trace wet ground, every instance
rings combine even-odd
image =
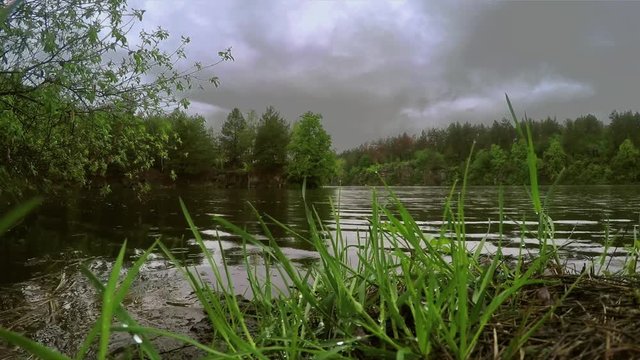
[[[62,271],[18,284],[0,288],[0,326],[24,334],[37,341],[70,356],[74,356],[77,352],[90,329],[99,317],[101,301],[96,291],[79,270],[79,264],[68,266]],[[210,330],[206,316],[181,273],[161,260],[147,262],[123,303],[130,314],[140,325],[168,330],[186,335],[201,341],[208,341]],[[167,338],[152,337],[149,339],[164,359],[187,359],[198,358],[201,354],[196,349]],[[131,352],[136,348],[133,336],[127,333],[115,333],[112,338],[110,352],[114,358],[130,358]],[[111,265],[103,260],[96,259],[88,261],[88,268],[105,282]],[[0,341],[0,359],[19,359],[28,358],[27,354]],[[95,356],[92,349],[87,358]]]

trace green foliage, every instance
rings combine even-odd
[[[614,111],[610,116],[611,122],[608,129],[609,130],[610,148],[613,154],[618,151],[619,147],[625,140],[629,139],[635,147],[640,147],[640,113],[628,111],[620,113]]]
[[[470,123],[461,124],[457,122],[452,124],[447,128],[443,154],[448,161],[452,163],[461,163],[468,157],[472,146],[474,142],[478,137],[478,133],[474,127]]]
[[[269,106],[262,115],[257,128],[254,147],[254,159],[256,170],[261,173],[280,174],[284,172],[287,161],[287,147],[289,143],[289,125],[272,106]]]
[[[175,140],[169,143],[168,158],[165,163],[163,171],[173,171],[178,177],[183,176],[189,177],[206,175],[215,167],[217,159],[220,155],[215,139],[205,126],[206,124],[205,119],[200,116],[189,116],[180,111],[176,111],[167,117],[172,130],[175,134]]]
[[[612,170],[616,175],[615,180],[620,183],[631,183],[640,180],[640,151],[636,148],[631,140],[627,137],[620,145],[616,154],[612,160]]]
[[[611,183],[613,174],[610,167],[608,164],[604,164],[588,159],[583,160],[578,160],[571,162],[566,171],[566,174],[563,178],[563,183],[584,185],[591,184],[601,185]]]
[[[253,129],[249,125],[241,112],[238,108],[234,108],[229,114],[225,122],[223,123],[220,138],[220,143],[225,159],[225,168],[233,170],[243,169],[243,164],[248,162],[249,157],[251,156],[254,137]]]
[[[495,144],[492,144],[489,150],[485,149],[480,149],[475,155],[474,161],[471,163],[470,168],[469,179],[471,183],[480,184],[489,184],[493,185],[504,184],[508,176],[509,155],[499,146]]]
[[[5,6],[5,2],[0,3],[0,29],[2,29],[6,26],[5,22],[9,16],[13,11],[22,1],[23,0],[16,0],[11,3],[12,4],[6,5]]]
[[[469,179],[472,183],[478,183],[483,184],[492,183],[492,173],[488,170],[491,169],[491,156],[490,152],[486,149],[481,149],[474,154],[474,158],[472,163],[470,164]]]
[[[628,170],[622,165],[614,165],[614,160],[619,152],[620,146],[627,138],[636,149],[640,147],[640,113],[627,112],[613,112],[610,117],[612,121],[607,126],[591,114],[573,119],[568,119],[562,124],[551,118],[535,121],[527,119],[522,123],[522,130],[527,127],[534,145],[532,154],[523,137],[519,135],[515,124],[507,120],[496,121],[490,126],[454,123],[445,128],[423,130],[418,138],[404,134],[371,142],[343,152],[340,156],[344,161],[344,170],[341,179],[343,184],[360,185],[378,183],[368,170],[372,164],[378,164],[379,174],[391,185],[437,185],[450,184],[459,179],[463,170],[463,161],[475,140],[476,152],[470,165],[468,183],[481,185],[502,184],[508,185],[523,184],[529,173],[527,159],[536,157],[535,165],[541,177],[537,181],[549,184],[554,183],[565,168],[560,182],[566,184],[591,184],[636,183],[640,181],[634,170]],[[422,158],[427,152],[444,156],[441,170],[431,172],[433,176],[425,176]],[[408,166],[406,153],[414,154],[415,167]],[[623,152],[615,163],[622,164],[625,157],[630,158]]]
[[[150,115],[168,107],[189,104],[180,94],[194,85],[194,75],[211,65],[185,64],[185,48],[190,39],[182,37],[176,48],[163,50],[170,34],[162,28],[140,32],[135,42],[130,43],[130,31],[142,18],[144,11],[129,8],[125,0],[99,1],[54,0],[50,1],[23,1],[15,3],[0,32],[0,131],[0,177],[19,178],[26,185],[42,188],[70,183],[88,184],[93,177],[116,173],[134,180],[152,166],[157,153],[166,151],[166,139],[156,137],[146,131],[144,121],[135,114]],[[222,61],[233,59],[228,50],[218,54]]]
[[[506,152],[498,145],[492,144],[490,150],[490,173],[493,174],[493,184],[503,184],[506,178],[505,167],[508,161],[508,156]]]
[[[507,149],[510,147],[517,135],[514,127],[512,122],[506,119],[502,119],[500,122],[494,121],[491,127],[488,131],[488,136],[490,144],[495,144],[499,146],[503,149]]]
[[[506,164],[506,175],[508,183],[513,184],[522,184],[526,182],[528,178],[527,157],[527,146],[525,142],[521,140],[513,143],[510,150]]]
[[[299,121],[294,124],[288,149],[289,162],[287,168],[289,178],[294,182],[300,183],[305,179],[308,186],[319,186],[325,183],[335,174],[336,166],[336,160],[335,155],[331,147],[331,137],[324,129],[321,123],[322,116],[311,112],[307,112],[300,117]]]
[[[535,148],[535,152],[538,154],[542,154],[544,150],[548,148],[550,143],[552,139],[562,133],[563,127],[556,119],[547,118],[539,121],[529,121],[529,126],[531,130],[532,138]]]
[[[570,120],[565,121],[565,126],[562,138],[562,145],[568,154],[576,158],[586,158],[600,155],[602,150],[598,144],[604,137],[604,126],[593,114],[576,118],[574,121]]]
[[[552,139],[548,147],[544,152],[543,157],[543,172],[551,181],[555,181],[561,173],[565,167],[567,163],[568,158],[562,147],[559,136],[552,137]]]

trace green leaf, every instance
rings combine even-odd
[[[88,35],[89,42],[92,44],[94,44],[98,42],[98,32],[96,27],[95,26],[91,26],[89,29],[87,36]]]

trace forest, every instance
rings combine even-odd
[[[526,145],[517,135],[512,121],[504,119],[487,126],[482,124],[454,123],[445,128],[434,128],[422,131],[419,136],[404,133],[400,135],[367,143],[340,154],[340,176],[342,183],[352,185],[379,184],[382,178],[389,185],[441,185],[450,184],[462,177],[466,160],[471,156],[468,182],[477,185],[512,185],[524,183],[527,178]],[[610,114],[607,125],[593,115],[581,116],[575,119],[568,119],[561,123],[551,118],[537,121],[528,120],[537,157],[538,171],[542,183],[579,184],[631,184],[640,182],[640,113],[631,111],[619,112],[615,111]]]
[[[113,185],[121,184],[143,191],[155,183],[166,184],[182,181],[210,181],[226,187],[248,186],[265,183],[270,186],[281,186],[285,183],[301,183],[305,178],[309,187],[326,183],[335,171],[335,155],[331,148],[331,139],[321,126],[322,115],[306,112],[291,126],[270,106],[260,118],[254,110],[243,115],[237,108],[231,111],[219,134],[213,134],[202,117],[187,115],[184,111],[189,107],[188,92],[219,85],[220,80],[209,71],[218,64],[235,60],[229,48],[218,52],[210,63],[187,60],[188,36],[173,37],[162,27],[133,34],[134,25],[142,21],[144,10],[130,8],[125,0],[115,0],[107,2],[49,1],[15,2],[0,13],[0,142],[0,197],[14,199],[71,188],[95,188],[107,194]]]
[[[301,184],[306,178],[307,186],[314,187],[327,183],[335,173],[336,160],[335,154],[331,148],[331,138],[322,126],[322,115],[307,111],[291,126],[274,107],[269,106],[260,117],[254,109],[243,114],[237,107],[230,112],[218,133],[207,127],[205,119],[200,116],[190,116],[181,111],[176,111],[168,115],[145,119],[144,123],[148,132],[166,139],[166,147],[167,151],[158,156],[143,177],[158,176],[164,181],[209,182],[228,187],[283,187],[288,183]]]
[[[223,187],[282,187],[288,184],[301,184],[304,179],[310,188],[331,182],[336,172],[336,158],[331,146],[331,139],[322,126],[322,115],[307,111],[292,126],[270,105],[261,116],[252,110],[244,114],[237,108],[232,110],[218,133],[206,126],[206,120],[200,115],[191,116],[181,110],[144,117],[131,115],[123,125],[121,117],[113,124],[106,124],[97,135],[89,129],[59,128],[60,145],[66,148],[40,146],[43,136],[50,138],[52,134],[22,128],[20,122],[13,124],[25,137],[20,139],[5,133],[0,135],[0,146],[6,147],[6,162],[0,166],[0,176],[4,176],[3,182],[14,186],[13,193],[23,192],[26,187],[42,191],[55,191],[61,186],[75,185],[99,188],[103,192],[108,192],[113,184],[125,184],[143,192],[153,185],[170,185],[178,183],[211,183]],[[102,141],[108,146],[95,146],[100,133],[107,138]],[[84,136],[78,137],[75,133],[82,131]]]

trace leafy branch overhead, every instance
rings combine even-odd
[[[136,35],[132,34],[133,27],[143,19],[144,10],[129,9],[125,0],[101,1],[58,0],[50,1],[38,0],[21,3],[8,17],[6,26],[0,37],[3,48],[1,56],[3,81],[1,95],[22,95],[35,101],[31,94],[42,88],[55,87],[64,99],[79,102],[85,110],[135,105],[136,110],[156,110],[159,106],[178,103],[180,99],[176,90],[187,90],[193,87],[196,74],[223,61],[233,60],[230,49],[218,52],[219,61],[206,65],[200,63],[186,64],[182,60],[186,59],[186,46],[190,41],[189,37],[181,36],[178,47],[169,51],[163,49],[162,43],[169,39],[169,32],[159,27],[151,31],[142,30]]]
[[[171,35],[163,28],[136,31],[145,11],[130,8],[125,0],[95,1],[73,0],[35,0],[14,2],[2,8],[0,38],[0,145],[7,150],[1,154],[0,179],[11,177],[36,178],[51,182],[63,180],[85,181],[94,174],[103,174],[111,167],[131,177],[150,166],[152,154],[164,146],[162,139],[142,134],[141,115],[153,115],[172,107],[188,107],[184,93],[209,82],[218,87],[220,80],[211,74],[201,79],[216,64],[234,59],[229,48],[212,55],[212,63],[188,63],[187,48],[191,38],[180,36],[177,47],[171,49],[166,45]]]

